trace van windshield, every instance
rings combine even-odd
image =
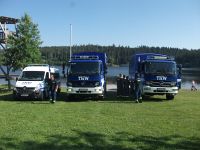
[[[176,64],[172,62],[147,62],[145,65],[145,73],[149,74],[164,75],[175,75],[176,73]]]
[[[72,74],[79,74],[77,75],[86,74],[98,74],[100,71],[100,66],[99,62],[75,62],[77,63],[72,63],[70,64],[69,73]]]
[[[19,76],[19,81],[40,81],[44,80],[44,76],[45,72],[43,71],[23,71],[20,77]]]

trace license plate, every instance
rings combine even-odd
[[[160,92],[165,92],[167,90],[164,88],[157,88],[157,91]]]
[[[26,94],[21,94],[22,97],[28,97],[30,95]]]
[[[88,89],[79,89],[79,91],[88,91]]]

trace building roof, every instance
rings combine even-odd
[[[18,19],[12,18],[10,17],[0,16],[0,21],[2,24],[6,24],[4,23],[9,24],[15,24],[20,20]]]

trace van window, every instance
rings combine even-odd
[[[19,81],[40,81],[44,80],[44,76],[45,72],[43,71],[23,71],[20,77],[19,76]]]

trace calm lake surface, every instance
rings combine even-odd
[[[191,88],[191,84],[192,80],[195,80],[197,84],[197,88],[200,89],[200,68],[183,68],[182,73],[182,88],[185,89],[189,89]],[[115,77],[119,75],[119,73],[121,73],[127,75],[128,75],[128,67],[126,66],[122,66],[120,67],[108,67],[108,71],[107,76],[110,77]],[[14,74],[19,75],[21,71],[19,70],[14,72],[10,71],[12,72],[9,74]],[[0,79],[0,84],[5,84],[8,83],[4,80],[6,79]],[[59,68],[62,73],[62,68],[60,66],[56,67]],[[63,81],[62,85],[65,86],[65,81]],[[15,83],[15,81],[12,81],[13,86]],[[1,71],[0,69],[0,74],[4,74]]]

